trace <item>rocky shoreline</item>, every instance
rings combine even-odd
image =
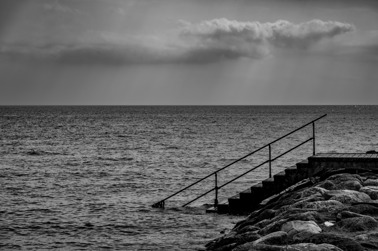
[[[289,251],[308,250],[312,251],[329,250],[338,251],[342,250],[349,251],[378,250],[378,174],[365,170],[338,170],[305,180],[281,193],[268,199],[263,207],[249,215],[246,219],[240,222],[227,234],[206,244],[206,250],[213,251],[240,251],[253,250],[276,251]]]

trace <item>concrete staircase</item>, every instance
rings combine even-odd
[[[378,154],[361,154],[328,153],[324,154],[319,154],[312,156],[307,159],[300,162],[295,165],[288,168],[261,182],[218,204],[217,208],[212,207],[207,210],[207,212],[216,212],[222,214],[228,213],[231,214],[246,214],[258,208],[260,203],[267,198],[280,192],[304,179],[311,177],[323,170],[327,169],[350,168],[361,168],[374,169],[378,170]]]
[[[207,212],[212,212],[216,211],[217,213],[244,214],[250,212],[257,208],[260,203],[265,199],[273,195],[278,193],[302,180],[311,176],[314,174],[314,170],[310,166],[308,160],[303,160],[305,161],[300,162],[295,165],[288,168],[276,174],[271,178],[269,178],[245,190],[223,202],[219,203],[217,210],[213,208],[208,209]]]

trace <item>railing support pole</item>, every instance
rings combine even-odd
[[[271,144],[268,145],[269,149],[269,178],[273,177],[272,176],[271,161]]]
[[[312,122],[313,134],[313,155],[317,154],[316,153],[315,146],[315,124],[316,123]]]
[[[217,177],[217,171],[215,174],[215,197],[214,204],[214,208],[217,208],[218,204],[218,192]]]

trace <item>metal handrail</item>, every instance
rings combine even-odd
[[[165,208],[165,201],[180,193],[189,188],[210,177],[210,176],[215,175],[215,187],[207,191],[194,199],[183,205],[184,207],[195,201],[200,198],[215,190],[215,194],[214,207],[217,207],[218,203],[218,190],[229,184],[234,181],[249,173],[261,166],[265,164],[269,163],[269,177],[272,178],[271,167],[271,163],[281,157],[295,149],[299,147],[312,140],[313,142],[313,155],[315,155],[315,122],[328,115],[326,114],[321,116],[294,130],[263,146],[245,155],[238,159],[215,171],[195,182],[189,185],[169,196],[160,201],[153,204],[152,207],[159,208]],[[265,161],[257,166],[247,171],[233,179],[218,187],[217,180],[217,173],[238,162],[260,151],[267,147],[269,148],[269,160]],[[276,157],[272,159],[271,154],[271,145],[284,138],[302,129],[311,124],[312,124],[313,133],[312,137],[306,140],[285,152]]]

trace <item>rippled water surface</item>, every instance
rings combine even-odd
[[[213,193],[184,208],[180,206],[202,192],[214,186],[214,177],[188,191],[167,201],[165,210],[151,208],[151,204],[221,167],[325,113],[329,115],[316,124],[317,140],[317,152],[363,152],[374,149],[378,151],[378,106],[269,106],[193,107],[177,106],[127,107],[0,107],[0,250],[50,250],[57,249],[80,250],[106,249],[127,250],[203,250],[205,242],[220,236],[220,232],[229,231],[241,217],[224,215],[206,214],[204,208],[214,200]],[[267,165],[220,190],[220,198],[224,199],[260,180],[267,177]],[[265,160],[268,152],[263,151],[220,173],[218,178],[221,184]],[[307,144],[273,164],[274,173],[311,155],[311,144]],[[312,133],[310,127],[272,146],[273,158],[297,143],[310,137]]]

